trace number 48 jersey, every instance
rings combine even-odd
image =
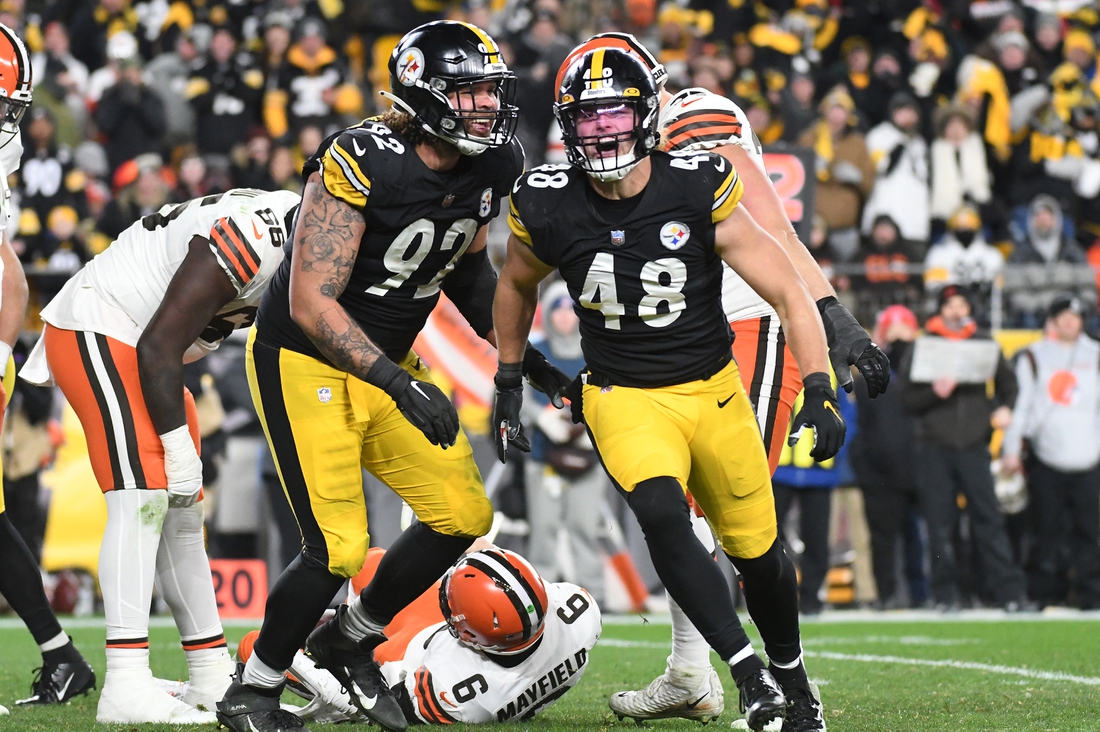
[[[390,687],[403,685],[416,715],[421,722],[432,724],[504,722],[530,718],[563,695],[579,681],[587,668],[589,653],[599,639],[602,629],[601,611],[586,590],[565,582],[546,585],[548,604],[543,635],[536,650],[528,657],[513,667],[502,666],[461,643],[447,631],[445,623],[429,626],[411,640],[402,659],[381,665]]]
[[[60,329],[97,332],[135,347],[144,330],[160,306],[169,285],[188,252],[192,238],[203,237],[238,295],[219,312],[186,354],[185,361],[192,361],[215,349],[234,329],[251,325],[262,293],[283,258],[287,214],[300,203],[300,196],[290,191],[267,192],[250,189],[235,189],[226,193],[162,207],[158,213],[148,215],[131,225],[109,247],[73,276],[40,315],[44,321]],[[32,355],[22,376],[37,383],[49,382],[43,357],[40,364]]]
[[[715,227],[732,213],[741,198],[742,182],[727,159],[709,152],[680,154],[652,153],[651,175],[640,201],[624,219],[613,218],[613,204],[592,191],[584,173],[569,166],[541,166],[522,176],[513,189],[509,222],[512,232],[541,261],[560,270],[572,296],[580,322],[583,352],[589,369],[622,386],[661,387],[703,378],[729,359],[731,336],[721,303],[722,261],[715,251]]]

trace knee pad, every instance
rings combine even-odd
[[[676,479],[665,476],[646,480],[638,484],[627,496],[628,503],[644,532],[648,534],[652,531],[685,530],[692,535],[691,514],[684,491]]]
[[[781,544],[777,539],[766,552],[759,557],[751,558],[736,557],[727,555],[742,578],[750,583],[772,581],[783,576],[787,571],[794,572],[793,564],[783,549]]]
[[[477,498],[465,501],[453,510],[450,515],[420,519],[423,523],[434,531],[445,536],[474,539],[483,536],[489,532],[492,527],[494,518],[494,510],[491,502],[483,493]]]

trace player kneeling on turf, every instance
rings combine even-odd
[[[492,547],[466,555],[437,583],[396,616],[386,628],[387,640],[375,649],[375,657],[410,724],[487,723],[529,719],[573,687],[587,670],[589,652],[599,639],[602,627],[600,610],[586,590],[570,583],[545,583],[528,561],[512,552]],[[301,718],[316,722],[362,721],[334,677],[299,652],[291,665],[287,687],[310,701],[306,707],[292,709]],[[352,582],[353,591],[367,584],[385,551],[372,548],[363,571]],[[238,660],[246,662],[257,630],[251,633],[238,646]]]

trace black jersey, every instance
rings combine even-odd
[[[317,170],[327,192],[364,213],[366,227],[349,281],[338,301],[391,360],[402,361],[438,300],[441,284],[467,250],[479,228],[497,215],[501,201],[523,169],[523,151],[517,140],[477,156],[463,156],[454,170],[439,173],[428,168],[407,140],[373,119],[327,138],[302,170],[305,178]],[[257,336],[262,342],[326,360],[290,317],[289,300],[291,256],[289,239],[285,259],[265,294],[257,316]]]
[[[536,258],[559,269],[571,293],[580,322],[583,352],[589,369],[625,386],[654,387],[682,383],[707,376],[729,356],[732,336],[721,303],[722,263],[715,250],[715,225],[729,216],[740,199],[743,186],[729,160],[711,153],[652,153],[651,177],[636,208],[618,223],[601,216],[601,198],[588,195],[585,173],[568,165],[539,166],[521,177],[513,190],[509,222],[515,236],[531,247]]]

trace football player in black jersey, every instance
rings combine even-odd
[[[745,636],[728,593],[713,590],[724,585],[721,572],[692,532],[685,488],[702,507],[725,552],[741,574],[746,594],[753,593],[799,647],[795,569],[778,541],[768,466],[757,423],[730,353],[730,333],[721,304],[722,260],[739,272],[779,312],[804,378],[805,402],[791,427],[796,433],[809,426],[816,434],[814,458],[827,459],[841,447],[845,429],[830,382],[825,335],[814,302],[783,248],[738,205],[743,186],[728,159],[709,153],[669,154],[656,152],[659,93],[651,72],[637,56],[621,50],[600,48],[580,55],[565,72],[555,107],[571,165],[543,166],[523,175],[513,188],[509,221],[512,233],[493,308],[500,359],[493,424],[500,429],[499,457],[525,445],[520,422],[522,358],[541,279],[558,268],[576,301],[587,368],[583,381],[583,415],[603,464],[640,521],[657,572],[671,594],[730,668],[739,688],[750,728],[757,729],[787,713],[784,694]]]
[[[435,582],[474,540],[490,529],[493,511],[454,409],[410,347],[443,291],[480,335],[493,342],[492,299],[497,279],[485,252],[486,227],[523,168],[523,151],[513,137],[517,111],[512,102],[514,80],[493,40],[477,26],[441,20],[414,29],[400,41],[389,62],[394,110],[327,138],[304,168],[306,188],[287,256],[262,300],[246,353],[249,384],[283,484],[303,535],[303,550],[273,587],[252,657],[238,671],[218,710],[219,721],[236,731],[304,730],[301,720],[278,707],[285,672],[304,640],[307,655],[335,676],[364,715],[388,730],[405,730],[405,716],[371,656],[393,616]],[[330,622],[312,630],[335,593],[362,565],[369,542],[360,471],[365,467],[410,504],[419,519],[391,547],[370,584]],[[569,379],[532,349],[523,358],[529,381],[559,404]]]

